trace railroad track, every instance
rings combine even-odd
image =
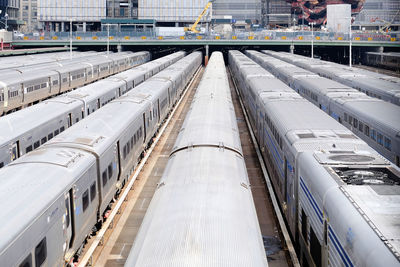
[[[396,77],[400,77],[400,73],[399,71],[395,71],[379,68],[363,65],[354,65],[354,67],[370,71],[382,74],[384,74]]]
[[[187,87],[181,99],[177,104],[155,139],[155,141],[130,178],[135,183],[129,183],[121,193],[119,198],[112,206],[107,220],[97,234],[88,241],[81,255],[81,259],[78,266],[123,266],[128,256],[133,243],[154,193],[168,161],[169,156],[185,117],[188,111],[197,87],[201,79],[204,70],[202,66],[196,73]],[[136,180],[132,178],[137,176]]]

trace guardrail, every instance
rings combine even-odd
[[[279,32],[275,31],[263,32],[238,32],[230,34],[212,34],[208,35],[200,34],[189,34],[178,36],[158,36],[152,31],[141,32],[110,32],[109,35],[105,32],[73,32],[71,37],[69,32],[52,32],[41,35],[28,34],[22,37],[14,37],[14,41],[23,40],[29,41],[52,40],[68,41],[72,38],[73,41],[107,41],[108,38],[111,41],[122,41],[155,40],[216,40],[251,40],[290,41],[331,41],[339,41],[348,42],[350,38],[348,34],[335,33],[303,31],[295,32]],[[362,33],[352,32],[352,41],[359,41],[400,42],[400,33],[390,34],[368,33]]]

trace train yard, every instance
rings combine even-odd
[[[7,266],[270,266],[400,266],[400,230],[397,224],[400,213],[400,79],[391,76],[282,52],[230,50],[225,56],[219,52],[213,52],[207,66],[202,66],[202,52],[187,53],[180,51],[151,61],[149,52],[109,54],[86,52],[71,60],[66,53],[57,53],[52,57],[21,58],[21,63],[8,61],[13,67],[2,69],[0,133],[0,201],[6,207],[0,222],[0,261]]]

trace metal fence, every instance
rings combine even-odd
[[[157,36],[154,30],[139,30],[123,32],[112,31],[86,32],[72,32],[72,34],[68,32],[47,32],[43,34],[29,34],[18,37],[14,36],[14,40],[58,40],[65,41],[71,39],[75,41],[104,41],[108,39],[114,41],[158,40],[240,40],[260,40],[283,41],[311,41],[311,40],[324,42],[329,41],[342,41],[347,42],[350,38],[349,34],[326,32],[312,31],[295,31],[291,32],[277,31],[248,32],[240,31],[234,32],[227,34],[187,34],[179,36]],[[351,37],[352,41],[373,41],[396,42],[400,42],[400,32],[387,34],[377,33],[352,32]]]

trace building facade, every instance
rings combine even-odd
[[[0,11],[1,9],[0,18],[0,27],[1,29],[5,29],[7,24],[8,31],[9,30],[17,29],[19,24],[20,24],[19,18],[20,0],[0,0]]]
[[[20,0],[19,19],[24,22],[23,23],[20,27],[20,31],[25,32],[30,32],[38,30],[39,28],[37,17],[37,0]]]
[[[138,0],[138,19],[154,19],[158,22],[191,22],[195,21],[206,5],[210,1],[206,0],[177,0],[173,1],[167,0]]]
[[[107,0],[107,18],[126,18],[137,19],[138,17],[138,0]]]
[[[213,17],[218,18],[222,18],[226,16],[232,16],[232,19],[238,21],[253,21],[258,23],[261,19],[262,10],[261,5],[261,0],[249,0],[245,1],[241,0],[217,0],[213,5]]]
[[[400,0],[366,0],[362,10],[360,12],[354,21],[353,25],[358,25],[362,27],[373,29],[378,29],[379,27],[383,27],[387,26],[399,29],[400,23]]]
[[[74,28],[84,31],[99,28],[100,20],[106,17],[106,0],[76,0],[72,1],[58,0],[37,0],[38,19],[41,23],[44,30],[49,31],[64,31],[68,29],[71,20]]]

